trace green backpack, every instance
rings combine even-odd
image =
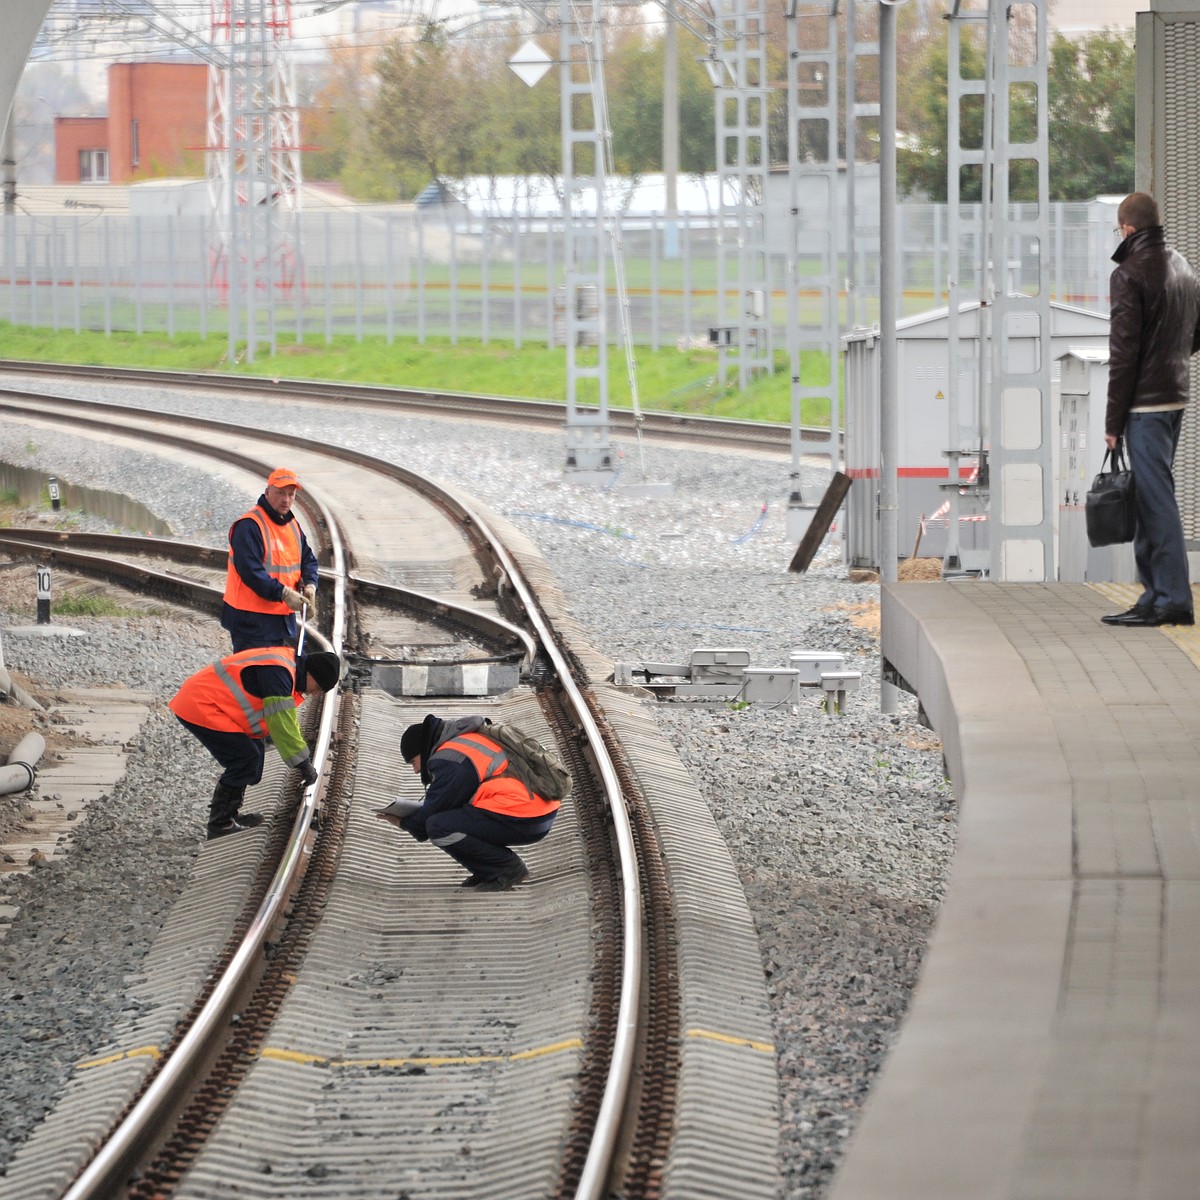
[[[568,770],[556,754],[542,746],[538,741],[513,724],[499,723],[488,723],[481,732],[498,743],[504,749],[509,761],[507,772],[520,780],[531,791],[546,800],[564,800],[570,796],[573,785]]]

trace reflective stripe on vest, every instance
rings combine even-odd
[[[263,570],[284,586],[296,589],[301,579],[301,546],[299,526],[294,519],[281,525],[269,520],[260,508],[256,507],[237,520],[251,519],[258,525],[264,544]],[[235,567],[232,540],[233,527],[231,526],[224,601],[234,608],[244,611],[283,615],[288,615],[291,611],[282,600],[274,601],[264,599],[244,582]]]
[[[295,692],[295,655],[289,648],[255,648],[235,654],[211,664],[187,680],[169,704],[170,709],[184,719],[201,726],[231,732],[240,731],[255,739],[267,738],[266,709],[262,699],[250,695],[241,685],[241,674],[249,666],[278,666],[287,670],[293,679],[292,705],[297,708],[304,698]],[[213,725],[214,716],[221,723]]]
[[[506,775],[509,760],[502,747],[482,734],[461,734],[437,747],[434,754],[450,749],[468,759],[476,770],[480,783],[469,804],[481,809],[515,817],[529,818],[545,816],[556,811],[561,805],[561,801],[549,801],[533,792],[516,776]]]
[[[435,749],[435,753],[447,750],[455,750],[470,761],[482,783],[500,774],[507,768],[508,760],[503,750],[498,744],[479,734],[463,734],[450,739]]]

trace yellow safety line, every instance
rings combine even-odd
[[[269,1047],[260,1052],[262,1058],[305,1065],[319,1065],[325,1067],[395,1068],[416,1066],[433,1067],[476,1065],[495,1062],[517,1062],[582,1048],[582,1039],[572,1038],[545,1046],[511,1053],[473,1056],[428,1056],[379,1059],[344,1059]]]
[[[1200,670],[1200,626],[1159,626],[1158,631],[1176,644],[1188,657],[1196,667]],[[1136,584],[1102,583],[1090,583],[1089,586],[1122,608],[1132,607],[1141,591],[1141,586]],[[1200,589],[1192,585],[1194,607],[1200,608]]]
[[[693,1028],[686,1031],[686,1036],[711,1040],[726,1044],[746,1047],[760,1052],[774,1054],[776,1050],[775,1044],[698,1028]]]
[[[116,1062],[143,1056],[155,1058],[161,1057],[161,1053],[157,1046],[145,1046],[99,1058],[76,1063],[76,1069],[83,1070],[108,1065]]]

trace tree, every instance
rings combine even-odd
[[[606,89],[617,171],[633,175],[663,170],[662,150],[664,59],[664,39],[660,36],[647,37],[639,32],[619,36],[607,58]],[[705,71],[689,50],[699,45],[688,31],[679,30],[679,114],[680,170],[686,173],[701,173],[715,169],[714,91]]]
[[[448,178],[472,173],[477,161],[480,132],[485,125],[482,83],[471,45],[451,43],[440,26],[428,24],[414,45],[396,39],[382,51],[378,66],[379,90],[369,118],[373,146],[388,159],[396,174],[401,195],[414,196],[430,181],[441,183]]]
[[[1048,103],[1048,151],[1050,200],[1088,200],[1101,193],[1129,192],[1134,187],[1134,111],[1135,63],[1133,47],[1121,34],[1107,31],[1074,41],[1056,34],[1050,48]],[[906,145],[896,156],[900,192],[944,202],[947,195],[948,98],[948,47],[945,38],[930,44],[906,75],[902,116]],[[1036,113],[1032,86],[1014,87],[1010,115],[1010,140],[1014,143],[1033,141]],[[961,110],[963,148],[982,146],[983,110],[981,98],[966,97]],[[1016,163],[1010,175],[1010,197],[1015,200],[1036,200],[1035,173],[1029,163]],[[965,36],[960,44],[963,78],[982,78],[984,58],[979,40]],[[969,172],[960,189],[963,201],[980,199],[979,171]]]
[[[1135,189],[1135,134],[1134,121],[1136,68],[1134,47],[1122,34],[1106,30],[1079,41],[1056,37],[1051,48],[1049,101],[1051,198],[1057,200],[1089,200],[1100,194],[1125,194]]]
[[[313,180],[337,181],[349,195],[361,199],[384,199],[394,197],[397,184],[389,171],[382,168],[370,145],[369,117],[376,90],[373,51],[344,41],[330,44],[327,61],[300,74],[298,99],[302,109],[302,139],[307,150],[304,160],[304,177]]]

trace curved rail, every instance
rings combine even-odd
[[[60,405],[96,424],[108,424],[94,413],[116,411],[128,418],[142,417],[212,432],[213,428],[252,434],[348,460],[404,480],[428,494],[435,492],[442,507],[464,526],[498,566],[533,627],[536,642],[556,673],[570,714],[586,736],[612,818],[622,883],[622,969],[613,1050],[599,1111],[575,1194],[578,1200],[595,1200],[604,1195],[626,1110],[636,1051],[643,980],[643,904],[636,840],[618,776],[596,716],[528,582],[498,535],[472,505],[415,472],[346,448],[314,444],[303,437],[121,406],[66,400]],[[203,1054],[230,1012],[266,937],[294,886],[319,790],[325,781],[327,756],[338,705],[323,705],[316,755],[320,779],[306,791],[284,857],[246,937],[191,1030],[104,1147],[66,1194],[63,1200],[97,1200],[147,1140],[153,1113],[179,1095],[196,1059]],[[329,538],[334,560],[332,570],[321,570],[335,582],[333,647],[340,653],[346,620],[346,574],[344,552],[333,514],[306,488]],[[206,452],[258,471],[262,466],[224,448],[206,446]],[[158,430],[148,435],[176,446],[186,440]],[[34,394],[22,398],[57,404],[60,400]]]
[[[248,931],[205,1005],[171,1057],[163,1064],[148,1087],[64,1196],[62,1200],[95,1200],[109,1193],[151,1136],[161,1115],[193,1079],[198,1065],[223,1030],[244,986],[257,966],[264,943],[278,921],[306,866],[306,844],[318,796],[327,778],[328,754],[342,699],[337,690],[323,702],[313,760],[319,775],[315,783],[303,789],[302,798],[284,854]],[[346,625],[344,551],[332,516],[323,503],[310,495],[310,500],[319,507],[330,534],[331,568],[322,570],[333,582],[334,597],[331,646],[340,654]]]

